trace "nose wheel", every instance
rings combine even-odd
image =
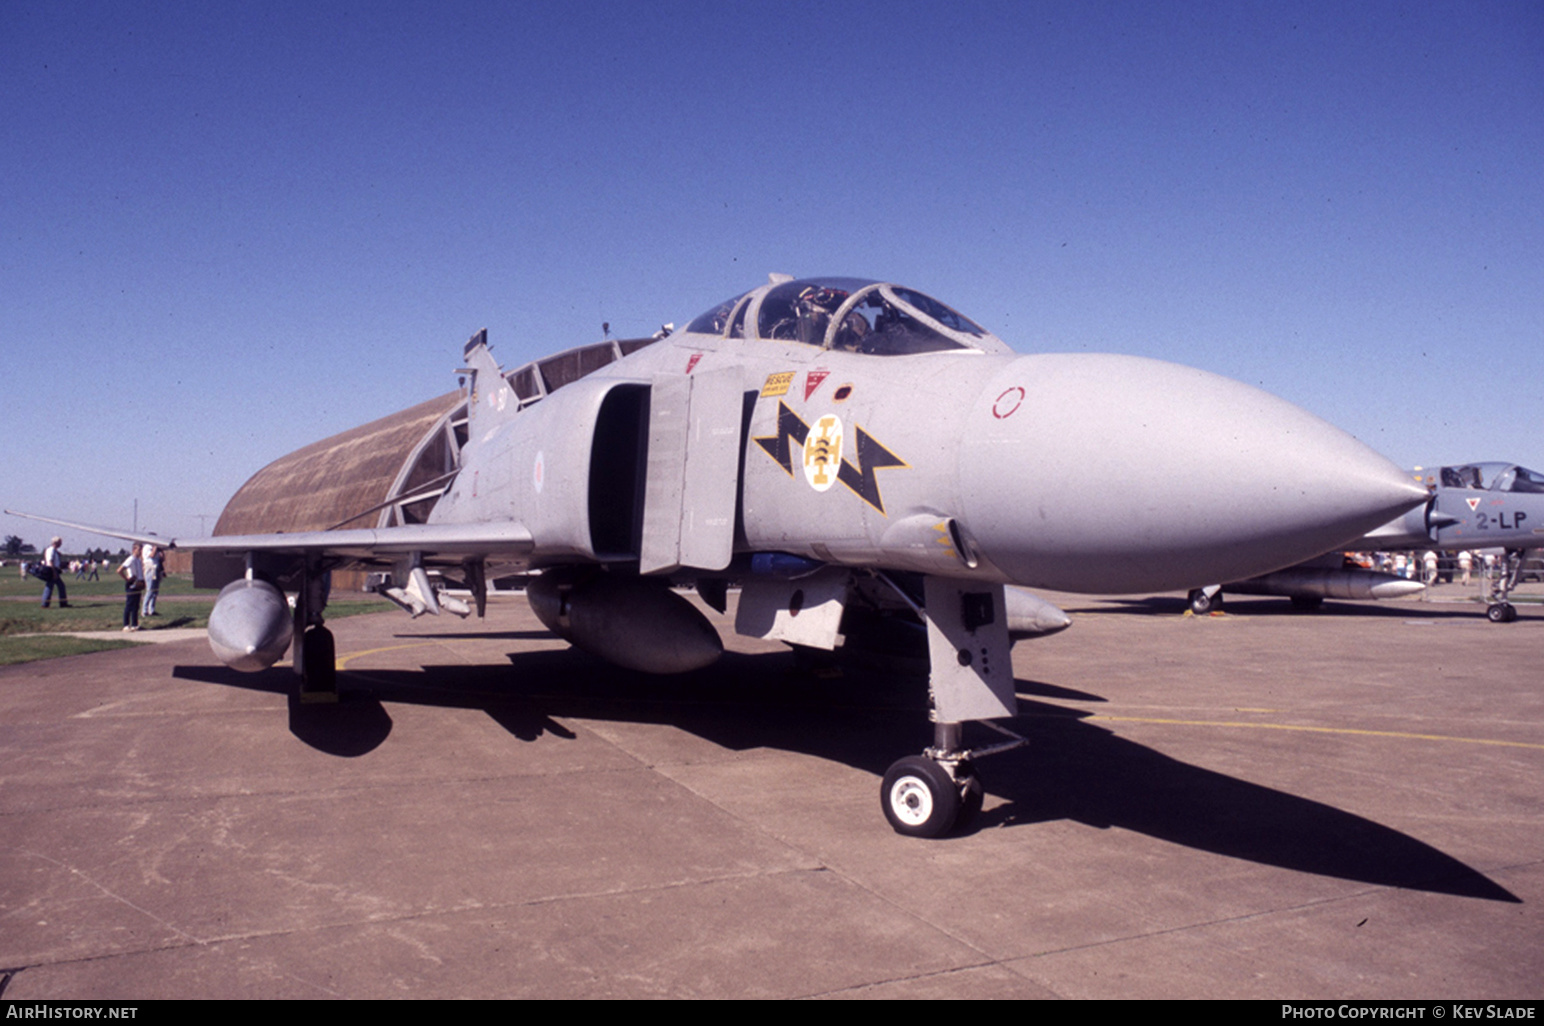
[[[1017,748],[1026,743],[1024,739],[997,724],[981,721],[986,726],[1007,736],[1011,740],[979,749],[967,751],[957,746],[959,724],[939,724],[943,734],[957,741],[953,747],[938,746],[921,755],[904,757],[893,764],[885,774],[881,788],[881,805],[887,820],[898,833],[913,837],[936,838],[966,827],[983,808],[984,791],[973,760]]]
[[[962,790],[945,766],[925,756],[911,756],[899,760],[891,766],[884,778],[881,797],[884,813],[894,829],[905,836],[933,838],[946,834],[956,826],[964,806]]]

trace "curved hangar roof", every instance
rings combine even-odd
[[[386,502],[394,496],[410,497],[423,484],[454,470],[459,453],[458,427],[464,430],[466,397],[459,390],[312,444],[272,462],[252,476],[228,502],[215,526],[214,535],[310,531],[342,526],[355,527],[378,526],[422,519],[432,505],[433,497],[406,507]],[[245,561],[214,552],[194,552],[192,563],[195,587],[217,588],[244,575]]]
[[[307,531],[332,528],[346,521],[349,527],[381,526],[391,521],[391,508],[381,509],[379,504],[398,493],[399,480],[410,489],[421,482],[405,479],[410,470],[424,472],[407,476],[433,478],[454,469],[454,453],[448,438],[437,448],[458,406],[464,405],[464,393],[453,392],[302,448],[269,464],[250,478],[229,501],[215,526],[214,535]],[[443,453],[451,462],[434,459]],[[378,514],[369,519],[367,511]]]
[[[460,447],[466,440],[466,395],[456,391],[312,444],[276,460],[252,476],[228,502],[215,527],[213,535],[276,533],[393,525],[424,522],[450,476],[459,468]],[[533,404],[555,390],[657,340],[656,338],[613,340],[571,349],[505,373],[522,406]],[[244,561],[212,552],[199,552],[193,560],[195,587],[220,587],[245,573]]]

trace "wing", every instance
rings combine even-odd
[[[524,564],[532,556],[535,547],[531,531],[514,521],[496,521],[462,524],[419,524],[382,528],[218,536],[184,540],[81,523],[6,509],[7,514],[113,538],[177,550],[213,553],[240,559],[255,553],[273,560],[323,558],[331,568],[351,564],[383,564],[414,556],[425,562],[461,563],[469,559],[488,559],[502,563]]]
[[[363,562],[394,559],[416,553],[426,556],[461,558],[482,556],[527,557],[534,551],[534,540],[529,530],[519,523],[506,521],[465,524],[420,524],[383,528],[224,536],[164,543],[170,548],[239,555],[251,552],[297,556],[319,554]]]
[[[57,518],[43,516],[10,509],[3,509],[4,514],[65,527],[98,535],[137,543],[169,546],[173,543],[169,539],[150,533],[136,532],[84,524]]]

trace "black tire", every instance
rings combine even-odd
[[[1516,617],[1515,607],[1508,603],[1500,602],[1489,605],[1486,614],[1491,623],[1503,623],[1512,622]]]
[[[1222,606],[1222,595],[1221,591],[1208,595],[1203,589],[1195,589],[1190,592],[1188,598],[1190,609],[1196,615],[1206,615],[1211,612],[1220,610]]]
[[[890,767],[884,777],[881,793],[882,808],[888,821],[897,832],[907,836],[932,838],[942,836],[955,826],[961,807],[961,798],[958,786],[945,768],[933,760],[919,756],[911,756],[899,760]]]
[[[303,657],[303,678],[302,691],[333,693],[337,691],[336,678],[335,644],[331,632],[321,625],[307,630],[304,638]]]

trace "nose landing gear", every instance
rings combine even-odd
[[[1015,716],[1017,709],[1003,586],[925,575],[921,603],[890,575],[878,574],[920,617],[928,632],[934,744],[920,755],[901,758],[887,770],[881,788],[881,806],[894,830],[906,836],[936,838],[965,825],[982,808],[983,790],[973,760],[1022,746],[1026,740],[990,721]],[[963,747],[963,725],[974,720],[1012,740],[972,751]]]
[[[1489,582],[1487,618],[1491,623],[1509,623],[1517,620],[1517,609],[1508,601],[1511,590],[1518,584],[1521,574],[1524,550],[1506,550]]]
[[[986,726],[1008,737],[1009,741],[979,749],[966,750],[959,747],[962,724],[935,724],[936,745],[919,756],[908,756],[896,761],[885,774],[881,788],[881,805],[887,819],[897,832],[907,836],[935,838],[967,827],[981,810],[984,796],[983,786],[975,767],[975,760],[1017,748],[1027,743],[1025,739],[997,724],[981,721]]]

